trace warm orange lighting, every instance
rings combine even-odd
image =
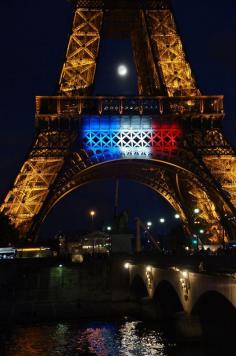
[[[93,210],[91,210],[90,213],[89,213],[91,217],[94,217],[96,214],[97,213]]]
[[[32,252],[41,251],[50,250],[50,248],[42,247],[40,248],[17,248],[17,251],[24,252]]]

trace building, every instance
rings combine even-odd
[[[67,245],[68,251],[68,253],[72,256],[78,254],[83,255],[87,254],[91,255],[98,254],[110,254],[111,250],[111,236],[106,233],[98,231],[94,231],[94,232],[89,233],[82,236],[80,238],[75,241],[69,241]]]

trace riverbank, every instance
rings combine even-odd
[[[100,317],[114,315],[114,316],[138,313],[138,303],[130,300],[129,291],[129,285],[128,272],[123,268],[122,258],[119,257],[115,258],[98,258],[94,260],[88,260],[81,264],[73,264],[66,260],[45,259],[21,260],[9,261],[1,264],[0,273],[0,323],[23,322],[32,322],[58,320],[70,320],[77,319],[81,317]]]

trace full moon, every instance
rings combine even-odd
[[[118,75],[123,77],[127,75],[128,73],[128,68],[124,65],[119,65],[117,69]]]

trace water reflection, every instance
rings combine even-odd
[[[163,356],[165,355],[164,350],[164,346],[163,339],[160,333],[154,330],[146,330],[139,327],[143,324],[139,322],[128,322],[121,326],[119,333],[120,333],[120,346],[119,355],[126,355],[130,356],[131,355],[150,356],[154,355]]]
[[[126,320],[122,322],[104,322],[62,323],[47,325],[18,326],[8,330],[0,330],[0,355],[13,356],[59,356],[63,355],[68,356],[84,355],[109,356],[190,356],[232,355],[231,350],[228,354],[224,347],[215,349],[188,344],[183,346],[178,346],[166,338],[161,330],[154,325],[148,325],[142,322]]]

